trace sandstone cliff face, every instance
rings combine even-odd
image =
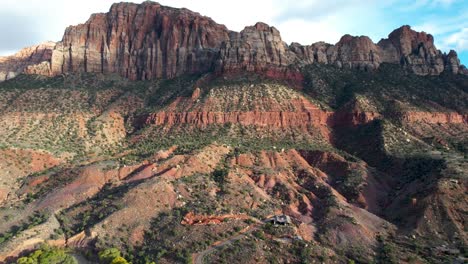
[[[361,69],[372,70],[378,68],[381,62],[380,57],[380,51],[376,45],[367,36],[354,37],[350,35],[344,35],[336,45],[328,49],[328,55],[331,61],[332,61],[339,67],[356,68]]]
[[[209,18],[188,10],[166,7],[149,1],[141,4],[123,3],[114,4],[108,13],[94,14],[86,23],[67,28],[61,42],[51,52],[51,45],[46,49],[40,49],[29,59],[27,63],[6,63],[0,60],[0,79],[5,79],[13,76],[20,72],[32,74],[54,75],[78,71],[104,73],[115,73],[133,80],[145,80],[159,78],[171,78],[185,74],[213,72],[225,73],[247,71],[260,73],[273,78],[287,79],[302,82],[302,77],[299,70],[301,66],[316,63],[335,65],[340,68],[354,68],[371,71],[379,67],[381,63],[391,63],[400,65],[419,75],[437,75],[445,71],[457,74],[468,74],[468,70],[461,64],[455,51],[445,54],[435,48],[433,36],[424,32],[417,32],[406,26],[396,29],[385,39],[376,44],[366,36],[343,36],[336,45],[320,42],[307,46],[294,43],[288,46],[282,39],[278,30],[263,23],[258,23],[239,32],[230,31],[223,25],[218,24]]]
[[[52,55],[52,51],[55,46],[55,42],[46,42],[41,44],[25,48],[21,50],[15,54],[11,56],[4,57],[0,57],[0,81],[2,81],[13,78],[19,74],[25,71],[29,73],[32,73],[44,75],[49,75],[51,74],[48,61],[50,61]],[[36,64],[40,64],[40,66],[35,66]]]
[[[132,79],[172,78],[178,75],[200,72],[206,72],[212,69],[215,57],[218,53],[220,44],[228,39],[228,31],[224,26],[217,24],[211,19],[185,9],[176,9],[161,6],[155,3],[144,3],[140,5],[127,3],[113,4],[108,14],[95,14],[84,24],[67,28],[62,41],[57,46],[53,53],[52,60],[52,74],[58,74],[65,72],[83,71],[87,72],[118,73],[123,76]]]
[[[319,42],[306,47],[294,42],[289,46],[283,41],[278,30],[263,23],[247,27],[240,32],[232,32],[208,18],[188,10],[165,7],[155,3],[132,4],[121,3],[113,5],[108,14],[95,14],[85,24],[69,27],[66,31],[63,39],[54,51],[52,58],[52,74],[77,71],[102,72],[114,72],[131,79],[171,78],[179,75],[212,71],[224,73],[247,71],[265,74],[269,77],[302,81],[299,71],[300,66],[315,63],[332,64],[340,67],[374,70],[383,62],[399,64],[420,75],[437,75],[444,71],[455,73],[466,73],[465,69],[461,66],[456,53],[452,51],[447,55],[436,49],[432,36],[423,32],[416,32],[408,26],[404,26],[392,32],[387,39],[383,39],[377,45],[367,36],[356,36],[344,35],[336,45]]]
[[[263,23],[257,23],[255,26],[247,27],[239,33],[235,32],[231,32],[229,41],[222,44],[220,55],[218,61],[220,69],[227,71],[238,70],[257,71],[261,71],[272,65],[281,67],[287,66],[295,62],[296,56],[288,47],[286,43],[282,41],[279,31],[275,28]]]

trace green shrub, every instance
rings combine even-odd
[[[65,250],[49,246],[44,244],[41,248],[33,252],[27,256],[17,259],[17,264],[77,264],[77,261],[71,256],[66,253]]]
[[[100,262],[105,264],[112,263],[113,263],[114,260],[120,257],[121,257],[121,252],[116,248],[109,248],[99,252],[98,255]]]

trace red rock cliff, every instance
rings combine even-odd
[[[367,36],[356,37],[348,35],[343,36],[335,46],[321,42],[306,46],[294,43],[289,46],[283,41],[278,30],[263,23],[247,27],[242,32],[232,32],[208,18],[186,9],[179,9],[162,6],[156,3],[146,2],[140,5],[127,3],[114,4],[108,14],[95,14],[85,24],[69,27],[66,31],[62,41],[57,46],[52,57],[52,74],[79,70],[93,72],[115,72],[131,79],[171,78],[182,74],[201,73],[214,70],[225,73],[243,71],[252,71],[262,73],[274,78],[292,79],[299,82],[303,80],[298,70],[300,66],[315,63],[333,64],[338,67],[355,68],[370,70],[377,69],[382,62],[399,64],[421,75],[435,75],[445,71],[456,73],[467,73],[466,68],[461,65],[455,52],[451,52],[447,55],[436,49],[432,36],[423,32],[416,32],[408,26],[404,26],[392,32],[387,39],[383,39],[377,45]]]
[[[107,73],[114,72],[131,79],[171,78],[186,73],[205,72],[212,69],[214,58],[218,55],[220,44],[228,39],[228,30],[222,25],[217,24],[211,19],[185,9],[179,9],[164,7],[156,3],[146,2],[140,5],[128,3],[113,4],[108,14],[95,14],[84,24],[67,28],[62,41],[57,46],[52,57],[52,72],[56,74],[64,72],[82,71]]]
[[[95,14],[85,23],[67,28],[61,42],[57,44],[51,55],[28,64],[39,64],[31,67],[13,67],[15,72],[21,72],[50,75],[79,71],[105,73],[116,73],[134,80],[144,80],[158,78],[172,78],[179,75],[214,71],[225,73],[244,71],[254,71],[275,78],[291,79],[297,82],[301,82],[300,66],[315,63],[332,64],[341,67],[369,70],[377,69],[382,62],[398,64],[420,75],[436,75],[446,71],[454,73],[468,74],[468,70],[461,64],[455,51],[445,54],[435,48],[433,38],[430,34],[414,31],[408,26],[404,26],[392,32],[388,37],[375,44],[366,36],[355,37],[345,34],[336,45],[321,42],[306,46],[295,43],[288,45],[283,41],[278,30],[263,23],[258,23],[254,26],[246,27],[242,32],[234,32],[206,17],[189,10],[166,7],[154,2],[145,2],[141,4],[123,3],[114,4],[108,13]],[[8,66],[0,61],[0,69],[8,73],[12,67]]]

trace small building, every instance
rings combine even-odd
[[[276,225],[288,225],[292,223],[291,219],[288,215],[284,215],[284,214],[282,215],[276,215],[270,218],[266,219],[266,221],[264,222],[270,223]]]

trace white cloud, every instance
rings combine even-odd
[[[224,24],[231,30],[240,31],[246,26],[255,24],[260,21],[276,27],[281,33],[282,37],[287,43],[296,42],[303,44],[309,44],[319,41],[335,43],[346,33],[365,35],[369,35],[377,41],[389,33],[390,29],[382,35],[380,31],[383,23],[369,23],[368,21],[379,21],[380,8],[385,7],[390,3],[373,0],[337,0],[333,1],[311,0],[297,0],[293,3],[281,0],[242,0],[234,1],[190,0],[159,0],[161,4],[179,7],[186,7],[212,18],[217,22]],[[397,0],[388,0],[392,2]]]
[[[366,2],[371,2],[374,0],[368,0],[364,1],[358,0],[339,0],[341,4],[333,3],[329,3],[317,0],[296,0],[293,5],[285,1],[277,0],[254,0],[218,1],[215,3],[210,0],[159,0],[159,3],[176,7],[184,7],[210,17],[217,22],[226,25],[230,30],[240,31],[246,26],[254,25],[257,22],[264,22],[277,28],[281,33],[282,37],[287,43],[296,42],[303,44],[309,44],[319,41],[325,41],[331,43],[336,43],[343,34],[348,33],[343,30],[348,25],[344,21],[353,8],[352,8],[357,2],[360,6],[364,6]]]
[[[459,16],[455,14],[450,17],[440,16],[431,16],[426,18],[424,22],[413,27],[415,30],[428,32],[434,35],[441,35],[453,32],[460,29],[464,27],[468,27],[468,21],[466,17],[466,14],[463,10]]]
[[[7,30],[7,34],[0,34],[0,54],[5,55],[10,55],[22,48],[50,40],[54,41],[58,41],[62,38],[64,31],[67,26],[86,22],[92,13],[107,12],[112,3],[119,1],[111,0],[22,0],[1,0],[0,21],[0,30],[4,32]],[[143,2],[143,0],[136,0],[130,2]],[[10,51],[16,47],[16,51]],[[15,33],[8,33],[11,31]]]
[[[320,41],[324,41],[330,43],[336,43],[340,38],[343,34],[335,29],[326,22],[325,21],[313,22],[308,21],[300,19],[292,19],[284,22],[278,25],[280,31],[283,39],[289,42],[296,42],[300,43],[304,45],[308,45]]]
[[[435,43],[438,49],[447,52],[452,49],[458,51],[456,52],[468,51],[468,44],[467,40],[468,28],[468,21],[466,18],[466,14],[464,10],[460,10],[460,14],[455,14],[451,17],[437,16],[433,16],[426,19],[426,21],[420,24],[413,27],[416,30],[420,31],[424,31],[434,35]]]
[[[447,37],[446,37],[442,43],[443,47],[444,48],[448,50],[449,49],[453,49],[459,52],[468,51],[468,27],[464,28],[457,32],[451,34]]]

